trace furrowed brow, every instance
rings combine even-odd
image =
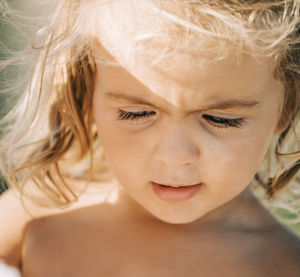
[[[117,100],[127,101],[128,102],[138,104],[142,104],[147,105],[154,106],[153,104],[144,99],[139,98],[132,95],[127,95],[116,92],[105,92],[106,95],[110,98]]]
[[[259,105],[261,102],[257,100],[247,99],[230,99],[226,100],[222,100],[215,103],[213,103],[202,108],[203,110],[216,109],[223,110],[235,108],[251,108]]]
[[[202,107],[194,111],[216,110],[223,110],[237,108],[252,108],[261,104],[261,101],[259,101],[255,99],[228,99],[224,100],[220,100],[213,103]],[[142,99],[133,95],[128,95],[116,92],[106,92],[105,94],[111,98],[117,100],[121,100],[136,104],[142,104],[151,106],[155,106],[155,105],[145,99]]]

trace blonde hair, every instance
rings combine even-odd
[[[104,173],[107,169],[94,125],[91,111],[95,76],[97,69],[93,48],[96,42],[97,10],[108,1],[82,0],[61,0],[49,25],[39,31],[33,49],[38,53],[28,86],[18,102],[0,122],[2,132],[0,142],[0,170],[9,183],[24,192],[29,180],[42,192],[59,205],[67,204],[77,199],[77,195],[65,180],[65,176],[75,177],[66,168],[71,165],[82,164],[83,159],[89,161],[79,177],[86,178],[92,177],[95,171]],[[156,42],[168,49],[168,40],[173,40],[179,37],[184,41],[206,41],[200,38],[216,39],[220,56],[225,56],[230,45],[242,53],[249,53],[255,57],[270,56],[274,58],[274,77],[280,80],[284,88],[284,102],[281,121],[286,127],[276,140],[269,156],[272,164],[272,170],[263,169],[266,174],[257,173],[256,178],[271,198],[276,191],[284,187],[296,177],[300,166],[300,152],[291,150],[290,146],[297,142],[296,126],[299,122],[300,90],[300,0],[219,0],[215,1],[203,0],[173,0],[161,1],[133,0],[129,3],[147,11],[157,20],[165,23],[163,29],[150,33],[141,33],[135,36],[136,50],[142,45],[147,52],[148,41]],[[102,156],[101,163],[93,164],[95,152]],[[171,1],[173,9],[169,10],[163,5]],[[272,155],[282,151],[295,151],[291,153]],[[276,171],[273,165],[274,156],[276,160]]]

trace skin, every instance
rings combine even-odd
[[[273,135],[281,131],[280,114],[283,94],[280,83],[274,79],[272,72],[272,59],[264,58],[257,59],[246,55],[238,55],[233,51],[220,60],[212,60],[213,54],[208,49],[180,51],[154,64],[155,51],[132,54],[130,59],[125,50],[133,43],[123,31],[120,37],[114,36],[114,32],[107,32],[107,14],[115,16],[110,22],[111,31],[123,26],[131,32],[153,28],[153,24],[136,10],[127,10],[116,1],[111,1],[99,12],[98,44],[94,54],[115,62],[114,66],[98,62],[98,70],[95,82],[93,110],[99,137],[106,156],[116,177],[118,197],[114,204],[103,203],[57,215],[36,219],[27,224],[22,246],[22,276],[173,276],[298,276],[300,271],[299,264],[300,249],[298,240],[274,220],[252,195],[247,188],[264,157]],[[200,189],[194,197],[186,201],[165,202],[157,198],[150,185],[153,181],[161,184],[180,185],[202,184]],[[151,116],[130,120],[119,119],[120,110],[127,113],[148,112]],[[217,121],[221,119],[240,119],[239,127],[227,126]],[[132,15],[120,20],[120,14]]]
[[[146,74],[143,82],[163,88],[154,93],[123,67],[103,67],[97,77],[94,102],[95,120],[103,147],[120,185],[119,199],[114,205],[100,204],[76,211],[35,220],[27,225],[22,248],[22,276],[131,276],[146,276],[150,272],[156,276],[180,276],[191,275],[232,276],[236,273],[240,276],[283,276],[297,276],[299,269],[297,258],[299,254],[298,241],[278,224],[258,203],[245,188],[259,165],[277,125],[281,96],[280,86],[267,74],[268,62],[262,63],[246,58],[244,66],[227,68],[233,61],[229,59],[211,68],[207,67],[204,74],[198,74],[194,77],[201,81],[200,94],[180,85],[171,87],[168,78],[162,83],[156,79],[158,73]],[[249,99],[255,89],[262,92],[263,104],[250,109],[205,110],[205,114],[220,115],[229,114],[233,117],[247,116],[249,123],[242,128],[222,128],[209,125],[202,117],[202,107],[211,103],[202,99],[218,99],[221,95],[215,92],[227,86],[223,84],[232,84],[239,93],[229,98],[245,96]],[[188,184],[201,181],[204,185],[196,196],[185,202],[164,203],[155,197],[148,183],[152,180],[159,182]],[[155,109],[156,115],[141,122],[128,122],[117,119],[117,111],[119,109]],[[142,91],[142,96],[153,106],[125,102],[105,94],[107,90],[120,92],[121,87],[127,91]],[[272,249],[275,242],[282,256],[278,256]],[[218,73],[219,81],[213,81],[208,77]],[[186,110],[197,109],[186,116]],[[171,249],[177,249],[169,259]],[[226,77],[217,72],[227,72]],[[187,64],[192,64],[193,60],[186,60]],[[190,255],[181,256],[187,250]],[[251,82],[255,77],[258,82]],[[174,99],[171,105],[169,99]]]
[[[135,62],[129,62],[122,54],[122,49],[127,47],[120,42],[107,37],[101,42],[105,49],[120,66],[110,66],[102,63],[95,82],[94,103],[94,116],[100,140],[115,175],[127,195],[139,205],[139,211],[150,218],[176,224],[195,222],[203,216],[233,199],[246,188],[259,168],[267,150],[272,137],[279,131],[279,121],[283,95],[280,83],[273,76],[271,59],[263,58],[259,60],[247,55],[240,55],[239,62],[233,52],[220,61],[212,62],[207,59],[205,50],[199,57],[189,52],[177,54],[174,58],[166,58],[160,67],[149,63],[154,57],[135,58]],[[161,200],[153,193],[151,182],[167,185],[189,185],[202,183],[201,190],[189,201],[169,203]],[[122,114],[147,112],[150,116],[124,120],[119,117],[120,110]],[[243,123],[239,126],[231,127],[215,121],[219,119],[242,119]],[[249,103],[250,106],[238,105],[238,102]],[[171,65],[180,63],[180,67]]]
[[[98,72],[95,83],[94,100],[94,117],[101,143],[115,175],[128,197],[126,201],[133,201],[138,204],[135,210],[151,218],[174,224],[191,223],[224,204],[233,199],[246,188],[259,168],[274,134],[281,131],[279,124],[283,93],[280,82],[273,78],[273,59],[261,57],[257,58],[244,54],[239,54],[231,45],[232,51],[220,59],[212,59],[221,55],[217,52],[212,53],[211,49],[216,49],[219,42],[204,37],[202,45],[210,45],[210,48],[199,47],[174,48],[170,45],[172,55],[160,56],[161,49],[150,43],[150,50],[127,52],[134,44],[134,38],[142,32],[151,33],[158,29],[166,29],[165,25],[159,21],[145,20],[144,13],[135,8],[134,4],[122,4],[117,1],[109,4],[100,11],[97,28],[99,44],[95,52],[96,57],[103,56],[114,65],[98,62]],[[201,189],[190,201],[169,203],[159,200],[153,192],[151,182],[169,185],[189,185],[202,183]],[[207,116],[219,119],[243,119],[240,128],[226,126],[207,119]],[[152,116],[130,120],[120,120],[119,112],[126,113],[148,112]],[[126,11],[126,18],[119,18],[121,9]],[[236,102],[251,103],[256,105],[242,106]],[[159,57],[161,61],[153,63]],[[164,9],[172,9],[167,5]],[[110,30],[106,27],[110,22]]]
[[[298,276],[300,271],[299,262],[300,249],[298,240],[278,224],[257,202],[250,194],[240,194],[237,198],[217,209],[213,213],[227,212],[232,211],[225,221],[206,221],[195,229],[189,224],[165,224],[161,222],[150,221],[143,217],[137,217],[125,202],[120,202],[113,204],[99,204],[59,215],[41,218],[33,221],[27,225],[22,250],[22,276],[57,276],[61,277],[98,276],[148,276],[168,277],[195,276],[238,276],[249,277],[256,276],[260,277],[269,276]]]

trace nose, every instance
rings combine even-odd
[[[192,164],[198,161],[200,154],[199,148],[192,140],[191,135],[188,134],[187,130],[175,124],[173,124],[161,131],[160,139],[155,149],[154,155],[154,159],[168,165],[185,165]]]

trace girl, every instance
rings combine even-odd
[[[238,0],[215,1],[199,0],[180,1],[134,0],[127,1],[63,0],[59,4],[51,23],[40,31],[33,48],[39,52],[29,85],[17,104],[2,121],[1,158],[1,170],[11,186],[18,188],[27,209],[26,198],[45,206],[71,207],[80,194],[88,196],[88,204],[92,203],[89,187],[98,195],[105,186],[113,187],[107,199],[85,207],[31,220],[26,226],[22,239],[12,233],[23,231],[24,218],[15,231],[2,232],[1,241],[11,241],[2,257],[10,257],[20,266],[23,276],[272,276],[300,276],[300,241],[272,218],[250,192],[248,186],[255,177],[270,198],[296,178],[299,167],[299,155],[296,134],[300,103],[299,0],[254,1]],[[103,180],[110,175],[111,181]]]

